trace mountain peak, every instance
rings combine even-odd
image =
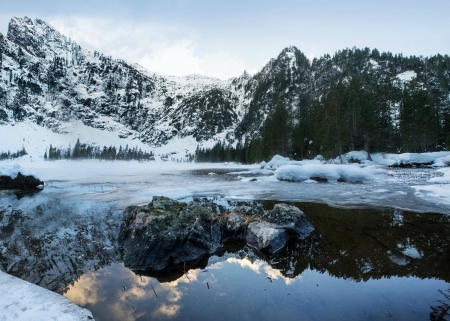
[[[18,17],[13,17],[9,23],[7,37],[10,41],[22,47],[32,54],[40,58],[51,59],[55,56],[60,55],[67,50],[68,46],[71,42],[67,38],[46,22],[40,19],[33,20],[26,16],[22,18]]]
[[[251,74],[246,70],[244,70],[243,75],[242,73],[241,78],[245,79],[250,78],[251,78]]]
[[[292,53],[296,54],[297,53],[301,53],[301,52],[297,47],[293,46],[289,46],[285,48],[284,48],[281,53],[281,54]]]

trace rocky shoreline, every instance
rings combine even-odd
[[[27,190],[43,188],[44,186],[44,182],[38,179],[31,175],[24,175],[19,172],[16,177],[12,177],[7,175],[0,175],[0,190],[15,190],[13,189]]]
[[[119,245],[124,249],[124,264],[133,270],[146,271],[161,271],[179,265],[195,262],[221,251],[225,243],[236,242],[245,243],[260,251],[271,253],[277,252],[285,246],[287,242],[293,239],[302,239],[309,235],[315,228],[308,222],[304,213],[294,206],[285,204],[276,204],[273,209],[268,211],[248,206],[238,206],[231,212],[218,215],[210,209],[195,202],[181,203],[166,197],[155,196],[149,205],[127,207],[123,213],[119,237]]]

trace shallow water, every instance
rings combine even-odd
[[[156,180],[142,180],[130,182],[81,182],[49,180],[43,191],[34,195],[16,195],[11,192],[0,192],[0,269],[8,273],[67,296],[76,303],[91,310],[97,320],[200,319],[241,319],[332,320],[371,319],[418,320],[429,319],[431,311],[450,304],[439,291],[448,292],[450,280],[450,216],[442,214],[418,213],[383,207],[383,198],[378,199],[376,208],[369,206],[377,195],[394,194],[388,187],[344,184],[317,184],[310,191],[306,185],[283,182],[266,186],[261,182],[243,184],[228,178],[211,176],[206,172],[161,172]],[[280,200],[303,200],[315,193],[313,202],[293,203],[304,211],[315,230],[307,239],[289,244],[283,251],[271,256],[242,245],[228,246],[224,253],[202,260],[185,274],[183,270],[166,276],[136,273],[123,266],[121,249],[116,245],[122,210],[125,206],[146,203],[154,195],[163,194],[186,202],[195,199],[221,213],[246,202],[269,209]],[[406,207],[423,211],[431,206],[425,204],[415,207],[417,200],[409,190],[406,196],[386,196],[386,206]],[[344,209],[318,203],[322,197],[330,202],[333,191],[341,192],[334,200],[344,199],[345,192],[362,199],[370,190],[373,199],[364,201],[365,207],[350,198]],[[401,202],[402,197],[410,201]]]
[[[121,212],[117,203],[94,201],[90,199],[55,199],[38,193],[26,202],[9,197],[12,207],[3,207],[1,218],[1,254],[0,259],[2,270],[57,292],[62,293],[76,303],[91,310],[97,320],[199,319],[204,320],[217,319],[272,320],[276,319],[335,320],[365,319],[382,320],[391,316],[397,320],[421,320],[430,318],[431,307],[444,306],[436,300],[446,299],[437,291],[449,289],[450,279],[450,217],[442,214],[421,214],[392,209],[341,209],[313,203],[295,203],[307,216],[315,230],[307,239],[289,244],[286,249],[272,256],[257,252],[246,246],[237,244],[218,256],[206,258],[184,274],[182,270],[172,275],[156,276],[135,273],[122,265],[117,240]],[[196,199],[222,212],[247,201],[209,197]],[[272,208],[276,201],[248,201],[254,206]],[[105,186],[102,192],[109,192]],[[8,198],[4,195],[2,203]]]
[[[388,311],[397,320],[427,320],[431,311],[430,306],[436,304],[435,300],[442,299],[437,289],[448,289],[448,284],[440,280],[422,280],[416,277],[384,277],[360,282],[350,279],[338,278],[327,272],[321,272],[308,268],[295,278],[288,278],[281,275],[278,270],[261,260],[252,261],[246,258],[229,258],[224,261],[211,264],[204,270],[198,269],[190,270],[188,274],[175,281],[162,283],[151,277],[140,277],[118,263],[113,264],[98,271],[83,275],[64,295],[79,305],[89,308],[97,320],[163,320],[168,318],[178,320],[230,320],[234,319],[245,320],[381,320],[389,317]],[[267,276],[273,277],[271,283]]]
[[[181,270],[174,276],[155,277],[134,273],[120,263],[115,263],[94,272],[83,275],[74,285],[69,287],[65,295],[75,302],[90,309],[98,320],[157,320],[170,318],[177,320],[208,320],[212,319],[269,320],[279,319],[288,320],[381,320],[391,317],[396,320],[422,320],[430,318],[431,306],[438,308],[444,306],[436,301],[446,299],[437,291],[449,289],[450,273],[448,267],[450,255],[448,230],[450,226],[449,217],[437,214],[421,214],[392,210],[355,209],[351,210],[332,208],[325,205],[301,203],[296,205],[302,209],[316,229],[310,237],[301,241],[289,244],[285,250],[272,256],[266,256],[245,246],[236,247],[220,256],[213,256],[186,274]],[[237,203],[216,199],[221,206],[217,210],[223,210]],[[255,202],[261,206],[271,208],[275,202]],[[204,203],[212,203],[215,199],[203,199]]]

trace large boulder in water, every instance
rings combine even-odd
[[[124,264],[134,270],[149,271],[176,270],[197,263],[202,257],[211,255],[223,249],[223,244],[232,241],[244,241],[254,248],[272,253],[282,249],[290,239],[306,237],[313,229],[303,213],[294,206],[283,204],[276,204],[273,210],[266,211],[259,207],[253,206],[238,206],[230,213],[225,213],[219,216],[210,209],[193,202],[187,203],[181,203],[166,197],[154,197],[150,204],[143,206],[131,206],[124,210],[119,238],[119,243],[125,251]]]
[[[125,209],[119,237],[119,241],[125,250],[124,264],[134,270],[161,270],[172,264],[177,264],[198,259],[202,255],[214,253],[220,246],[221,237],[220,224],[217,215],[209,209],[192,202],[188,204],[180,203],[165,197],[154,197],[152,202],[145,206],[132,206]]]

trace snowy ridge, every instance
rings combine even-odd
[[[0,43],[2,50],[2,70],[0,88],[4,98],[0,100],[0,122],[14,124],[26,118],[57,133],[63,133],[65,124],[79,121],[87,126],[116,133],[120,137],[137,139],[149,147],[156,147],[167,144],[172,139],[193,136],[200,142],[223,136],[222,131],[233,132],[236,116],[225,127],[223,125],[210,128],[197,138],[196,129],[209,117],[207,112],[212,111],[218,104],[201,101],[201,97],[208,96],[211,92],[222,92],[222,99],[219,104],[226,105],[227,111],[235,116],[238,100],[229,91],[231,80],[225,81],[199,75],[190,75],[183,77],[165,76],[149,72],[137,64],[132,64],[83,49],[77,44],[61,34],[48,24],[39,19],[33,20],[26,18],[12,18],[10,23],[7,38],[0,36]],[[189,120],[189,125],[185,130],[183,125],[173,120],[177,117]],[[186,101],[190,104],[186,110]]]
[[[218,141],[224,141],[235,146],[238,141],[258,136],[265,121],[274,111],[277,104],[282,103],[296,123],[300,118],[299,111],[312,101],[320,101],[321,97],[339,84],[349,85],[353,74],[364,75],[380,82],[390,78],[396,87],[405,86],[418,77],[417,71],[409,70],[401,65],[393,66],[390,58],[374,57],[364,50],[348,49],[336,53],[334,57],[327,55],[311,61],[296,47],[287,47],[253,76],[245,71],[239,77],[223,80],[194,74],[182,77],[168,76],[150,72],[140,65],[86,50],[42,20],[25,17],[11,19],[6,37],[0,35],[1,62],[0,75],[0,129],[4,125],[13,125],[28,120],[54,132],[64,134],[68,126],[74,128],[80,124],[110,133],[113,141],[116,137],[138,141],[148,148],[156,151],[164,146],[172,146],[163,149],[183,154],[187,148],[192,153],[197,146],[211,146]],[[391,102],[393,115],[399,107],[399,102]],[[178,139],[186,142],[178,145]],[[362,57],[362,52],[368,55]]]

